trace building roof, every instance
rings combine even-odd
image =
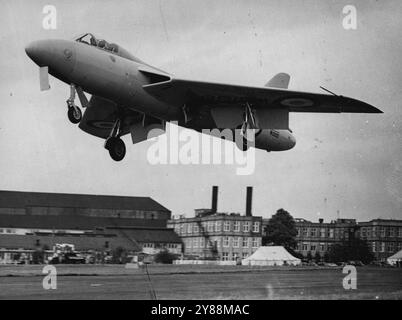
[[[112,250],[118,247],[122,247],[128,250],[132,250],[137,251],[141,250],[135,243],[126,238],[117,236],[113,237],[85,236],[47,236],[25,235],[6,235],[0,234],[0,249],[18,249],[33,250],[37,248],[39,240],[39,247],[43,248],[46,244],[51,250],[55,244],[65,243],[74,244],[76,251],[101,250],[105,250],[106,242],[108,242],[108,248]]]
[[[164,229],[156,230],[141,228],[131,229],[112,229],[107,231],[112,232],[117,234],[122,237],[126,237],[127,238],[132,239],[140,243],[182,243],[181,238],[171,229]]]
[[[151,198],[149,197],[136,197],[120,196],[98,195],[76,194],[52,193],[29,192],[11,191],[0,191],[0,208],[19,208],[29,206],[58,207],[81,208],[106,209],[136,210],[149,211],[160,211],[171,212],[169,210]]]
[[[61,215],[57,216],[43,215],[0,215],[0,228],[16,228],[39,229],[83,230],[93,230],[97,228],[122,227],[138,227],[161,228],[166,227],[166,220],[156,219],[145,219],[123,218],[114,218],[92,217],[77,215]]]

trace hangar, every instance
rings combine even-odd
[[[77,250],[83,252],[109,252],[119,247],[131,252],[143,252],[149,254],[154,254],[164,249],[177,254],[181,253],[181,240],[172,229],[167,228],[167,221],[171,215],[171,211],[149,197],[129,197],[97,195],[46,193],[7,191],[0,191],[0,262],[7,263],[11,262],[23,254],[30,259],[34,251],[40,250],[49,251],[57,243],[67,243],[74,244]]]

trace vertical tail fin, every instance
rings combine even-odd
[[[271,80],[269,80],[265,86],[268,87],[278,88],[287,89],[289,85],[290,77],[290,75],[285,73],[278,73],[278,74],[274,76]]]

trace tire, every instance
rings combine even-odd
[[[68,112],[68,118],[70,122],[74,124],[78,124],[81,121],[82,117],[82,113],[80,109],[80,108],[76,107],[78,108],[76,109],[72,107],[69,107]]]
[[[111,158],[115,161],[122,161],[125,156],[126,152],[126,148],[124,143],[122,139],[118,138],[108,138],[110,139],[107,143],[108,148]]]

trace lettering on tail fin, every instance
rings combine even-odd
[[[290,75],[285,73],[278,73],[278,74],[274,76],[271,80],[269,80],[265,86],[266,87],[279,88],[283,89],[287,89],[289,84],[290,79]]]

